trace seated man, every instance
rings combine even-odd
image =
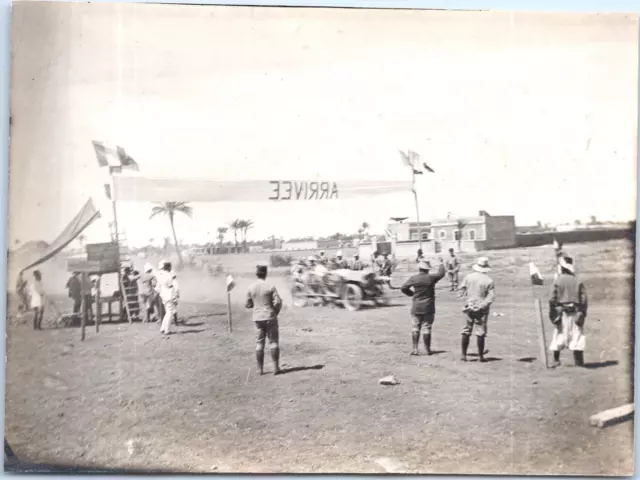
[[[343,257],[342,251],[338,251],[335,258],[332,261],[332,269],[336,270],[339,269],[344,269],[348,268],[348,262]]]
[[[349,267],[351,270],[358,271],[363,270],[363,265],[362,261],[360,261],[358,252],[356,253]]]

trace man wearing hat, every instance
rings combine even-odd
[[[447,270],[447,274],[449,278],[450,282],[450,287],[451,291],[456,291],[458,286],[459,280],[459,271],[460,267],[459,262],[454,252],[454,248],[449,248],[449,257],[446,262]]]
[[[339,250],[336,255],[336,257],[333,261],[333,269],[344,269],[348,268],[348,264],[346,260],[343,258],[343,254],[341,250]]]
[[[359,258],[359,254],[357,253],[355,254],[354,255],[353,260],[350,264],[349,268],[352,270],[357,271],[363,270],[363,265]]]
[[[411,355],[419,355],[418,348],[421,329],[423,332],[423,340],[427,355],[431,355],[431,337],[432,327],[435,317],[435,286],[445,275],[445,266],[442,258],[440,258],[440,263],[437,274],[429,274],[431,267],[429,262],[423,259],[418,263],[419,273],[410,277],[407,281],[401,288],[402,293],[413,298],[411,312],[413,324],[412,335],[412,343],[413,347]]]
[[[157,299],[156,301],[155,289],[157,281],[153,271],[153,267],[148,262],[144,267],[144,272],[140,278],[140,284],[141,286],[140,293],[143,311],[143,322],[148,323],[155,310],[157,310],[156,305]]]
[[[163,306],[163,314],[160,332],[167,336],[170,332],[170,328],[174,317],[176,299],[174,290],[173,277],[171,270],[171,263],[166,261],[161,263],[162,267],[157,276],[157,281],[156,290]]]
[[[586,290],[583,283],[578,280],[575,274],[574,263],[572,257],[564,256],[559,259],[560,272],[554,282],[550,302],[550,319],[555,327],[550,347],[554,358],[553,367],[560,366],[560,352],[566,348],[573,352],[575,366],[584,366],[583,352],[585,347],[584,324],[587,315],[588,303]]]
[[[267,273],[267,266],[262,265],[258,265],[256,271],[257,281],[251,285],[248,291],[245,307],[249,309],[253,309],[253,319],[257,332],[256,358],[260,375],[264,373],[264,359],[265,339],[269,340],[271,357],[274,365],[274,375],[282,373],[279,366],[279,339],[278,316],[282,306],[282,301],[274,285],[266,281]]]
[[[465,277],[460,287],[461,297],[467,298],[462,311],[465,315],[466,323],[462,331],[462,337],[461,348],[462,352],[461,361],[467,361],[467,352],[470,338],[475,326],[475,332],[477,339],[478,354],[480,362],[484,362],[485,345],[490,307],[494,300],[495,296],[494,281],[489,277],[488,273],[491,269],[487,257],[479,257],[472,268],[474,271]]]

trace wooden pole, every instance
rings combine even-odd
[[[101,295],[100,287],[101,283],[101,276],[98,276],[96,283],[96,296],[95,300],[96,304],[96,333],[99,333],[99,329],[101,321],[102,312]]]
[[[88,313],[87,296],[84,290],[86,284],[87,278],[87,273],[83,272],[81,275],[82,287],[81,291],[83,296],[82,303],[81,328],[81,341],[85,341],[85,334],[86,324]]]
[[[420,220],[419,214],[418,197],[415,182],[416,175],[414,170],[412,168],[412,191],[414,195],[415,206],[416,212],[417,225],[419,245],[419,249],[422,250],[422,240]]]
[[[539,298],[535,298],[534,305],[538,319],[538,329],[539,335],[540,349],[541,361],[544,361],[545,368],[549,368],[546,342],[544,324],[541,302]]]
[[[231,334],[232,330],[232,323],[231,304],[231,293],[229,292],[227,293],[228,313],[228,321],[229,331]]]
[[[117,245],[117,249],[118,253],[117,256],[118,268],[117,277],[118,285],[118,289],[121,293],[119,300],[119,313],[122,318],[123,304],[125,293],[122,288],[121,268],[120,251],[119,231],[118,224],[117,216],[116,197],[116,183],[113,177],[113,170],[109,173],[111,173],[111,182],[112,186],[111,190],[112,198],[112,204],[114,220],[114,227],[115,241]]]

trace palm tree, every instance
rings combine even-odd
[[[222,226],[217,228],[217,236],[219,244],[219,250],[221,250],[224,239],[226,234],[228,230],[228,227]]]
[[[359,239],[362,240],[363,236],[364,230],[361,226],[357,231]]]
[[[193,209],[187,202],[165,202],[153,207],[150,219],[151,219],[158,215],[166,215],[169,219],[172,231],[176,251],[178,258],[178,265],[182,268],[183,262],[175,230],[174,219],[176,213],[181,213],[192,219]]]
[[[242,220],[241,223],[241,227],[243,238],[243,246],[244,251],[247,251],[247,236],[248,230],[252,228],[254,224],[253,221],[246,219],[248,220]]]
[[[461,249],[462,233],[467,224],[468,223],[464,220],[459,219],[456,223],[457,233],[458,251],[462,251]]]
[[[229,225],[234,234],[235,252],[237,255],[238,251],[238,232],[242,230],[243,220],[239,219],[234,219]]]

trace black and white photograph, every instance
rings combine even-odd
[[[638,14],[280,7],[19,1],[12,4],[5,395],[5,467],[14,471],[188,473],[421,474],[629,476],[634,474],[634,391],[639,22]]]

